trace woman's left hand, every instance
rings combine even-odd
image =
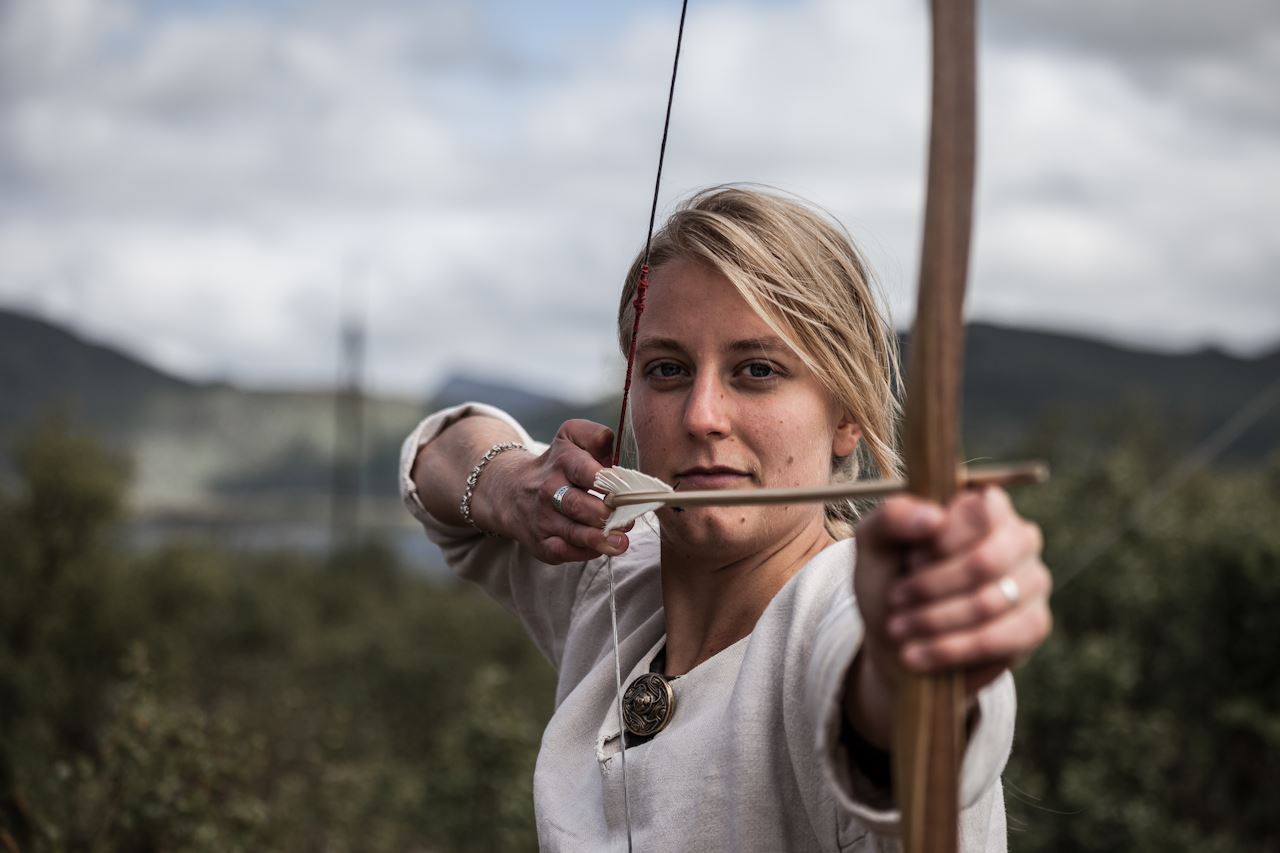
[[[1039,528],[1018,515],[1004,490],[990,487],[961,493],[945,508],[918,498],[903,496],[890,498],[858,525],[855,591],[866,629],[862,651],[863,677],[891,688],[903,668],[920,673],[959,669],[966,672],[966,691],[969,696],[1030,655],[1047,637],[1053,624],[1048,602],[1053,581],[1041,558],[1042,538]]]

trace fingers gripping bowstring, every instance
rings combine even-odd
[[[630,390],[632,381],[640,319],[644,310],[648,281],[650,255],[661,183],[662,170],[668,137],[688,0],[682,0],[676,43],[662,133],[645,245],[633,306],[634,315],[628,351],[624,385],[618,425],[611,456],[611,466],[619,465]],[[619,726],[620,766],[628,853],[632,850],[632,838],[626,770],[626,731],[622,705],[622,671],[619,645],[613,561],[612,557],[606,557],[609,582],[609,598],[615,670],[615,702]]]

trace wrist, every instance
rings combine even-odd
[[[892,742],[893,684],[875,663],[875,658],[864,645],[853,662],[847,682],[844,712],[846,720],[866,742],[878,748],[888,750]]]
[[[509,485],[512,480],[512,472],[532,455],[525,447],[519,446],[499,453],[486,464],[472,491],[470,510],[474,526],[488,533],[509,538],[508,511],[513,491]]]

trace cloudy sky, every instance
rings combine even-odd
[[[642,241],[680,0],[520,2],[516,0],[273,0],[0,0],[0,303],[58,321],[185,375],[262,386],[330,384],[337,370],[335,331],[343,304],[368,318],[368,380],[381,391],[422,395],[454,370],[496,375],[568,397],[587,397],[613,386],[620,370],[611,328],[621,274]],[[982,116],[977,231],[968,314],[974,318],[1063,330],[1166,350],[1212,345],[1248,355],[1280,344],[1280,6],[1273,0],[990,1],[984,4],[981,37]],[[927,44],[926,6],[918,0],[691,0],[661,206],[707,184],[753,180],[795,191],[835,213],[869,251],[899,325],[910,322],[923,194]]]

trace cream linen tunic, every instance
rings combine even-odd
[[[750,634],[673,682],[677,705],[669,726],[651,740],[626,750],[632,837],[636,851],[873,851],[897,849],[897,811],[876,809],[858,795],[840,739],[840,699],[846,672],[859,646],[863,627],[852,595],[853,540],[834,542],[806,564],[776,595]],[[515,542],[444,524],[425,511],[409,475],[418,448],[460,417],[483,414],[507,422],[535,453],[544,450],[508,414],[486,405],[468,404],[433,413],[405,440],[399,475],[404,501],[459,576],[478,584],[517,618],[558,672],[554,713],[543,736],[534,776],[535,815],[541,850],[552,851],[626,851],[626,837],[607,570],[604,558],[554,566],[539,562]],[[1007,673],[979,694],[979,712],[963,760],[961,846],[964,851],[1005,851],[1006,825],[999,776],[1010,751],[1015,711],[1012,678]],[[656,520],[650,514],[634,526],[628,551],[614,559],[619,638],[624,684],[646,671],[665,639]]]

